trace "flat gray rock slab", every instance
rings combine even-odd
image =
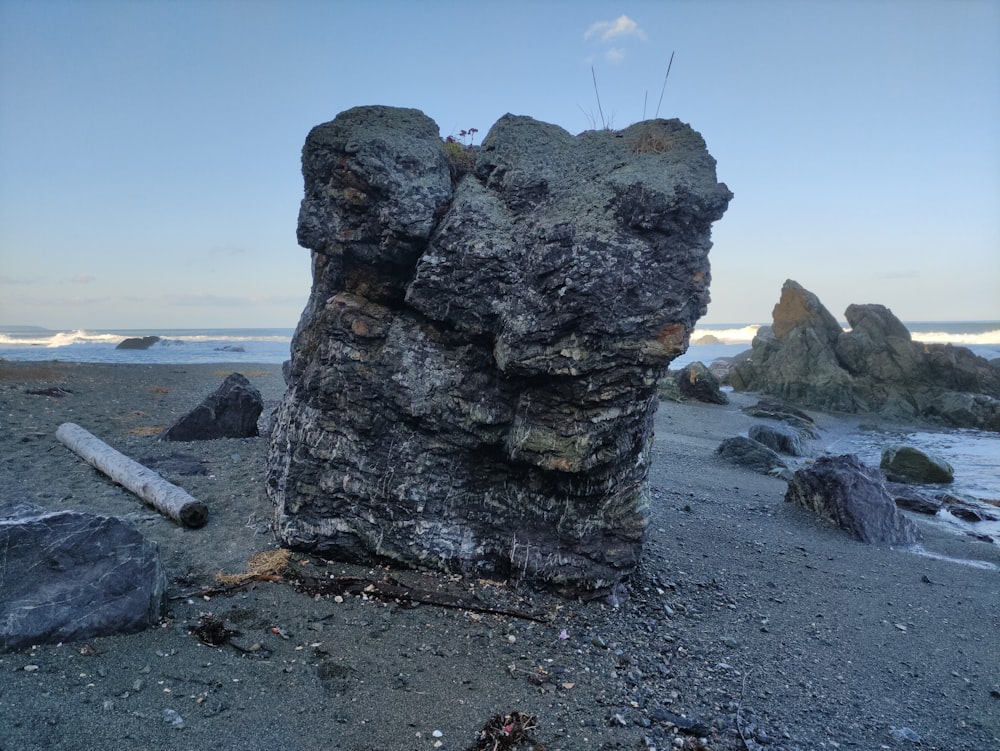
[[[0,653],[40,644],[77,641],[94,637],[136,632],[156,623],[160,617],[166,581],[155,545],[121,519],[69,511],[49,511],[24,504],[0,510]]]

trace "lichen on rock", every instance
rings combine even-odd
[[[657,382],[672,359],[685,350],[691,330],[708,305],[710,227],[724,212],[733,194],[715,177],[715,163],[698,133],[677,120],[650,120],[620,132],[600,131],[573,136],[557,126],[506,114],[477,149],[475,170],[454,180],[436,124],[417,110],[360,106],[311,131],[303,150],[304,197],[299,219],[298,241],[313,252],[313,289],[294,338],[285,395],[270,443],[268,486],[282,543],[333,557],[429,566],[465,574],[520,579],[568,593],[608,589],[625,578],[639,560],[646,521],[646,481]],[[638,149],[636,143],[670,144],[668,149]]]

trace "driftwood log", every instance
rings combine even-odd
[[[207,521],[208,510],[206,505],[192,497],[183,489],[165,480],[153,470],[134,461],[111,447],[89,432],[74,423],[62,423],[56,431],[56,438],[72,451],[113,480],[138,496],[162,514],[187,527],[194,528],[202,527]]]

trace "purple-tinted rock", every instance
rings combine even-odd
[[[810,466],[797,470],[789,482],[785,500],[802,506],[814,512],[820,517],[836,524],[863,542],[890,545],[908,545],[918,542],[921,538],[919,530],[897,507],[886,488],[880,470],[865,465],[856,455],[821,456]]]

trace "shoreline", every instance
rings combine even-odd
[[[921,738],[920,748],[977,751],[1000,743],[999,573],[861,543],[783,501],[785,482],[729,466],[713,456],[721,439],[743,433],[754,420],[738,409],[754,395],[733,394],[729,406],[660,402],[650,471],[651,515],[643,557],[624,604],[581,603],[483,582],[462,582],[440,575],[329,563],[293,552],[292,566],[315,575],[386,578],[434,591],[473,591],[486,602],[543,616],[549,623],[421,605],[413,610],[366,596],[309,597],[285,583],[261,582],[228,595],[195,596],[215,583],[216,572],[244,572],[250,555],[276,547],[267,529],[271,508],[262,488],[266,438],[159,444],[151,436],[198,404],[232,371],[243,372],[265,398],[264,422],[284,390],[280,364],[147,365],[1,362],[0,489],[5,500],[123,517],[158,544],[169,581],[167,613],[162,626],[136,634],[90,640],[93,654],[67,643],[0,655],[0,749],[232,748],[333,749],[466,749],[491,715],[520,710],[538,716],[536,739],[548,749],[678,747],[703,733],[712,751],[746,749],[741,733],[774,749],[913,748],[903,728]],[[194,454],[210,468],[205,476],[164,476],[209,505],[209,522],[200,531],[180,528],[79,460],[57,442],[53,430],[63,421],[75,422],[137,461],[173,453]],[[946,557],[982,560],[1000,567],[1000,548],[945,532],[911,514],[925,535],[925,548]],[[205,647],[189,631],[208,612],[240,632],[236,647]],[[811,412],[825,440],[851,429],[854,420]],[[25,394],[25,390],[54,386],[69,391],[61,397]],[[184,727],[171,725],[164,710],[178,713]]]

